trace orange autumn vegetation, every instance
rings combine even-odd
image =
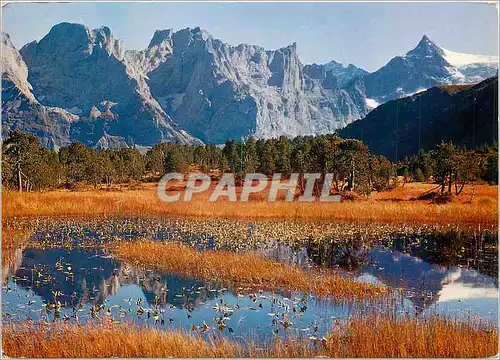
[[[26,242],[31,232],[31,230],[27,228],[23,228],[7,227],[4,226],[2,229],[1,244],[2,242],[2,264],[5,265],[11,263],[13,260],[14,254],[16,249]]]
[[[470,324],[433,317],[422,320],[405,318],[397,319],[386,317],[371,317],[350,320],[347,325],[335,327],[322,343],[312,347],[310,340],[302,339],[276,340],[272,343],[263,346],[248,342],[243,346],[217,336],[209,341],[198,336],[177,331],[160,331],[149,328],[142,329],[120,325],[114,325],[102,327],[66,325],[55,327],[30,327],[26,325],[7,325],[2,330],[2,342],[4,354],[11,357],[45,358],[58,357],[88,358],[99,357],[118,357],[122,358],[137,357],[277,357],[283,358],[325,356],[343,358],[354,358],[358,357],[371,358],[411,357],[420,358],[483,358],[496,355],[498,351],[498,330],[490,325],[477,328]]]
[[[448,224],[452,223],[465,224],[496,225],[498,221],[498,186],[476,185],[473,197],[471,188],[466,188],[461,196],[455,197],[451,203],[438,205],[424,200],[411,200],[436,186],[432,184],[410,183],[401,188],[379,193],[374,193],[367,199],[338,203],[323,203],[319,202],[307,203],[278,201],[274,202],[266,202],[266,193],[256,194],[246,203],[237,202],[233,203],[221,198],[215,202],[209,202],[208,198],[212,189],[204,193],[195,195],[192,201],[167,203],[160,201],[156,195],[156,184],[145,184],[138,190],[120,190],[108,191],[104,190],[72,191],[62,190],[30,193],[4,192],[2,202],[4,217],[76,217],[129,216],[190,216],[208,218],[269,219],[296,219],[316,221],[364,221],[439,224]],[[237,195],[242,190],[237,187]],[[177,191],[172,187],[171,192]]]
[[[2,342],[4,354],[10,357],[45,358],[92,358],[109,357],[130,358],[153,357],[177,357],[181,358],[192,357],[208,358],[219,357],[231,357],[236,353],[237,349],[234,345],[222,339],[216,343],[210,343],[198,337],[175,331],[167,332],[157,331],[153,329],[140,329],[123,325],[117,325],[109,327],[100,327],[68,325],[62,325],[55,328],[41,327],[30,327],[26,325],[14,325],[5,327],[2,331]]]
[[[337,275],[315,272],[307,272],[297,267],[272,261],[254,253],[238,253],[222,251],[206,251],[200,252],[183,244],[146,241],[136,241],[132,242],[119,242],[112,245],[112,251],[115,256],[123,260],[133,262],[141,266],[150,267],[168,271],[180,275],[192,277],[202,280],[219,282],[231,286],[267,290],[281,290],[313,293],[319,296],[328,296],[336,299],[371,298],[388,293],[387,289],[379,286],[357,282]]]
[[[327,352],[330,357],[395,358],[448,358],[485,357],[492,356],[498,353],[498,329],[491,324],[475,327],[471,323],[444,319],[437,316],[422,319],[414,318],[394,318],[379,316],[351,320],[345,328],[330,332],[327,341]]]

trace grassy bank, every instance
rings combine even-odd
[[[316,294],[318,296],[327,296],[337,299],[371,298],[385,294],[388,290],[378,286],[356,282],[339,276],[326,273],[306,272],[300,268],[272,261],[254,253],[238,253],[223,251],[205,251],[201,252],[182,244],[169,242],[164,243],[149,241],[136,241],[134,242],[122,242],[111,245],[112,252],[119,259],[135,263],[145,267],[152,267],[180,275],[192,277],[201,280],[218,282],[230,286],[267,290],[274,290],[297,291]]]
[[[26,193],[4,192],[2,202],[4,217],[75,217],[136,216],[181,216],[211,218],[266,219],[298,219],[312,221],[322,220],[333,221],[350,221],[446,224],[452,223],[494,225],[498,223],[498,186],[477,185],[474,197],[466,191],[451,203],[438,205],[422,200],[413,200],[419,195],[433,188],[433,184],[408,184],[403,188],[380,193],[373,193],[369,199],[338,203],[305,203],[280,201],[267,203],[265,193],[257,194],[245,203],[231,203],[222,198],[215,202],[208,201],[211,190],[197,196],[189,203],[182,202],[164,203],[157,198],[155,184],[145,184],[142,188],[135,190],[112,191],[100,190],[78,191],[55,191]],[[242,190],[238,187],[237,194]]]
[[[31,232],[30,228],[26,226],[12,227],[13,226],[5,227],[5,225],[2,229],[2,235],[1,239],[2,247],[2,265],[10,264],[14,260],[15,256],[15,251],[26,242]]]
[[[154,329],[141,329],[119,325],[99,327],[67,325],[56,327],[45,327],[21,325],[7,326],[2,329],[2,342],[4,354],[11,357],[45,358],[58,357],[122,357],[244,357],[307,357],[322,356],[348,358],[364,357],[369,358],[411,357],[422,358],[457,358],[468,357],[472,358],[494,356],[498,351],[498,330],[490,326],[476,327],[469,324],[437,318],[431,318],[421,321],[413,319],[369,318],[365,319],[354,319],[344,326],[336,326],[324,340],[314,343],[310,339],[281,340],[277,338],[274,342],[263,346],[248,342],[243,346],[215,335],[208,340],[199,336],[176,331],[158,331]]]
[[[327,354],[331,357],[394,358],[471,358],[492,356],[498,353],[498,329],[490,325],[475,327],[472,324],[455,320],[448,320],[437,317],[432,317],[421,320],[412,318],[396,319],[384,317],[372,317],[374,318],[356,319],[348,323],[345,328],[333,329],[327,340]]]
[[[198,337],[180,332],[163,332],[150,329],[140,329],[125,326],[99,327],[68,325],[64,325],[55,328],[41,327],[18,326],[6,326],[2,331],[3,338],[2,342],[4,354],[10,357],[45,358],[79,358],[110,357],[129,358],[152,357],[177,357],[181,358],[192,357],[231,357],[238,352],[238,348],[233,344],[223,340],[210,343]]]

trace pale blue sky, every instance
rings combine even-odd
[[[65,21],[82,23],[92,28],[108,25],[115,36],[123,40],[127,49],[141,49],[146,47],[156,29],[193,27],[200,26],[217,38],[234,45],[245,43],[260,45],[268,49],[275,49],[296,42],[300,58],[303,63],[324,63],[333,59],[346,64],[351,63],[371,71],[375,70],[397,55],[402,55],[415,46],[424,33],[439,45],[452,51],[492,55],[498,55],[498,11],[493,5],[468,3],[238,3],[18,3],[3,7],[3,31],[9,33],[15,45],[19,48],[29,41],[41,39],[55,23]]]

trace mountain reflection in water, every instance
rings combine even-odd
[[[86,322],[107,317],[113,321],[132,322],[138,325],[157,326],[165,328],[181,328],[189,331],[199,329],[204,324],[229,336],[244,337],[252,336],[272,338],[274,332],[294,333],[303,336],[319,336],[328,332],[333,321],[345,319],[353,314],[365,315],[387,311],[387,303],[349,302],[340,303],[291,292],[251,292],[247,289],[225,289],[219,284],[213,284],[152,270],[143,269],[118,261],[98,250],[72,249],[24,249],[22,259],[5,270],[2,292],[2,311],[4,320],[22,322],[27,319],[51,321],[56,317],[68,321]],[[498,297],[498,284],[496,279],[468,269],[432,265],[421,259],[396,251],[390,251],[380,246],[376,246],[368,252],[367,258],[354,273],[358,280],[379,283],[402,290],[402,295],[395,303],[395,312],[399,314],[424,315],[435,313],[458,316],[476,316],[493,321],[497,319]],[[272,258],[301,266],[307,269],[313,267],[314,263],[304,248],[294,249],[281,245],[273,249],[267,249],[265,255]]]

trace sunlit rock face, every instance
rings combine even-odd
[[[90,146],[106,144],[119,144],[119,147],[136,145],[151,145],[163,141],[175,141],[189,143],[199,142],[176,125],[151,95],[145,80],[135,68],[127,64],[121,42],[113,37],[110,29],[106,27],[91,30],[82,25],[66,23],[62,23],[53,27],[49,33],[38,42],[29,43],[19,51],[29,70],[27,79],[32,86],[34,98],[44,105],[61,109],[73,115],[68,134],[69,140],[78,140]]]
[[[157,31],[146,50],[127,53],[127,57],[137,70],[145,74],[152,93],[165,111],[189,132],[207,142],[221,143],[230,138],[253,136],[267,138],[282,135],[292,136],[330,132],[364,115],[367,110],[363,100],[351,97],[347,91],[335,86],[336,80],[332,69],[322,77],[312,77],[306,74],[297,54],[296,44],[270,51],[258,46],[242,44],[238,46],[232,46],[222,42],[199,28],[188,28],[175,32],[168,30]],[[343,72],[354,71],[351,66]]]
[[[38,102],[33,93],[33,87],[28,81],[28,67],[6,33],[2,33],[2,116],[2,134],[6,135],[9,130],[17,128],[25,132],[33,133],[39,136],[43,146],[54,148],[69,144],[69,134],[70,122],[78,118],[62,108],[43,106]]]

